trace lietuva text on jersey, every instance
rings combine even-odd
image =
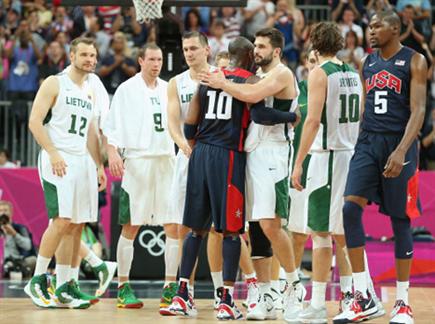
[[[362,128],[367,131],[385,133],[402,133],[404,132],[410,116],[410,87],[411,73],[410,69],[411,59],[415,52],[411,49],[407,47],[402,47],[400,51],[388,60],[384,60],[378,52],[373,53],[368,56],[363,67],[363,75],[365,82],[366,97],[364,114],[362,124]]]
[[[201,107],[200,122],[197,135],[196,140],[200,142],[242,152],[246,135],[246,131],[249,121],[249,113],[246,103],[238,100],[227,93],[219,89],[215,89],[201,85],[199,89],[199,99]],[[226,78],[236,83],[245,83],[247,78],[253,74],[240,68],[228,69],[223,70]]]
[[[77,107],[85,108],[88,110],[92,110],[92,102],[90,101],[83,100],[80,98],[66,96],[66,105]]]

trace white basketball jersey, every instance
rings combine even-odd
[[[331,150],[353,150],[356,143],[359,132],[359,125],[361,112],[362,96],[362,86],[359,75],[353,68],[346,64],[339,65],[327,60],[320,66],[325,72],[327,76],[327,95],[321,118],[321,124],[311,149],[312,152]]]
[[[278,124],[270,126],[261,125],[253,122],[251,122],[248,128],[247,136],[244,148],[246,152],[251,152],[262,142],[270,142],[286,144],[293,138],[293,129],[291,124]],[[265,106],[273,109],[280,105],[286,105],[290,100],[277,99],[271,96],[265,98]],[[290,110],[293,111],[297,106],[297,97],[292,102],[292,106]],[[258,72],[257,75],[261,78],[265,77],[267,73]],[[298,95],[299,91],[295,78],[295,85]],[[281,63],[274,68],[281,66]]]
[[[199,83],[191,78],[190,70],[186,70],[175,77],[177,89],[181,110],[181,120],[183,124],[186,119],[189,107],[189,104],[194,94],[198,87]],[[216,67],[210,65],[210,70],[211,72],[216,70]]]
[[[59,92],[55,104],[49,111],[44,121],[44,126],[50,138],[56,149],[64,151],[73,154],[82,155],[87,153],[87,141],[89,124],[91,123],[94,116],[94,95],[91,87],[88,81],[84,82],[81,88],[71,80],[67,73],[62,73],[56,76],[59,83]]]

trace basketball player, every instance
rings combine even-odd
[[[74,249],[74,253],[72,257],[71,271],[72,277],[77,283],[77,288],[80,294],[81,299],[88,300],[94,304],[98,302],[98,298],[94,298],[103,295],[113,278],[117,267],[116,262],[105,261],[101,260],[98,256],[81,241],[80,244],[80,249]],[[89,84],[92,89],[95,99],[94,100],[99,129],[100,129],[109,109],[110,101],[107,91],[100,79],[95,73],[88,73],[88,80]],[[84,259],[89,263],[99,282],[99,284],[94,296],[88,295],[82,292],[79,285],[79,276],[80,264],[82,259]],[[65,253],[64,250],[71,248],[66,244],[61,244],[55,254],[57,260],[60,254]],[[50,281],[51,285],[50,289],[54,292],[56,288],[57,280],[56,274],[52,276]],[[63,271],[62,266],[57,263],[55,273],[59,271]],[[71,69],[71,64],[64,69],[63,73],[69,73]]]
[[[29,128],[37,141],[42,147],[38,163],[39,172],[43,187],[49,216],[52,220],[42,238],[34,276],[26,286],[25,291],[37,306],[45,307],[88,308],[91,302],[80,299],[76,283],[72,278],[71,270],[72,256],[80,247],[80,238],[83,223],[97,221],[98,195],[97,189],[99,180],[101,190],[105,188],[106,178],[100,156],[97,127],[95,125],[94,95],[87,79],[89,73],[93,71],[96,61],[97,51],[93,40],[85,38],[77,38],[71,42],[70,60],[72,64],[71,71],[47,78],[42,84],[35,99],[29,121]],[[57,285],[54,297],[49,295],[47,288],[47,267],[60,243],[70,247],[60,254],[57,263],[61,266],[57,276]]]
[[[141,308],[144,304],[137,299],[129,283],[129,275],[134,253],[133,244],[141,225],[158,225],[163,224],[167,240],[176,240],[174,225],[170,220],[169,201],[169,192],[173,175],[174,153],[174,146],[167,129],[167,82],[159,78],[163,60],[162,51],[158,46],[152,43],[148,43],[139,51],[138,62],[141,68],[140,72],[120,85],[114,95],[108,117],[103,128],[103,132],[107,139],[108,144],[107,148],[110,172],[115,176],[122,176],[119,219],[122,229],[117,248],[118,276],[118,299],[117,306],[121,308]],[[177,258],[178,248],[174,249],[165,249],[165,260]],[[176,267],[174,273],[165,277],[166,284],[176,281]],[[124,150],[124,162],[120,157],[118,149]]]
[[[417,171],[418,161],[417,136],[423,121],[425,110],[427,65],[424,56],[400,44],[400,18],[392,11],[383,11],[374,15],[369,23],[371,47],[380,48],[364,60],[362,71],[362,77],[365,84],[365,105],[362,125],[354,155],[350,163],[345,192],[345,201],[343,212],[346,241],[352,266],[355,296],[351,308],[334,319],[334,323],[349,323],[364,320],[377,309],[371,295],[367,293],[367,282],[364,274],[364,253],[365,237],[362,222],[362,213],[369,200],[379,203],[381,212],[390,216],[394,235],[397,280],[396,301],[391,317],[390,323],[413,323],[413,317],[408,298],[409,278],[413,252],[413,243],[409,220],[420,215],[418,200],[418,175]]]
[[[290,187],[290,194],[291,202],[290,206],[289,229],[292,233],[293,244],[295,253],[295,262],[298,267],[301,263],[305,243],[311,233],[311,229],[308,225],[308,200],[310,196],[308,190],[299,191]],[[349,307],[352,299],[352,271],[347,257],[345,253],[346,249],[342,247],[344,244],[344,237],[333,234],[333,238],[339,242],[336,245],[336,259],[339,270],[340,278],[340,288],[341,290],[339,308],[340,313],[345,309]],[[298,102],[301,115],[301,122],[295,129],[293,144],[294,155],[297,155],[299,148],[303,125],[307,116],[307,80],[299,82],[300,93],[298,97]],[[314,244],[313,249],[313,264],[315,273],[315,277],[330,270],[328,262],[324,263],[331,255],[328,247],[321,248]],[[308,52],[307,62],[310,73],[316,67],[320,65],[319,60],[320,56],[315,54],[314,50],[310,49]],[[377,313],[372,317],[378,317],[384,315],[385,311],[376,296],[367,266],[367,276],[370,283],[369,288],[370,293],[375,297],[379,308]],[[302,165],[303,171],[301,178],[301,185],[305,187],[307,180],[307,172],[310,161],[311,155],[308,153]],[[319,304],[324,305],[325,297],[323,293],[319,293],[317,289],[313,296],[315,299],[314,304]],[[336,193],[336,199],[342,199],[342,193]],[[320,286],[323,291],[322,285],[317,282],[313,286]],[[325,319],[325,316],[320,316],[319,320]]]
[[[289,136],[290,128],[288,124],[282,124],[271,126],[264,126],[252,122],[249,127],[245,147],[247,154],[246,182],[247,186],[247,215],[251,220],[249,230],[253,261],[260,287],[261,298],[254,308],[248,310],[247,318],[260,320],[277,318],[270,292],[270,272],[272,251],[270,243],[276,256],[285,270],[288,284],[288,295],[285,316],[286,320],[291,320],[297,318],[297,314],[302,308],[302,302],[306,293],[304,288],[300,281],[295,267],[291,243],[287,234],[282,228],[282,222],[286,223],[288,215],[288,194]],[[248,102],[255,102],[266,98],[266,105],[275,109],[288,110],[298,92],[296,81],[291,71],[280,62],[284,41],[282,33],[272,28],[266,28],[257,32],[255,42],[255,62],[260,68],[257,75],[264,77],[256,84],[237,84],[224,79],[220,73],[204,73],[200,76],[204,83],[212,87],[221,89],[235,98]]]

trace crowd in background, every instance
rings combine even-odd
[[[27,119],[27,102],[32,101],[41,82],[48,76],[62,71],[69,63],[68,54],[70,41],[77,36],[86,35],[95,38],[99,52],[99,61],[96,72],[101,78],[109,94],[113,94],[117,86],[138,72],[136,50],[146,42],[155,42],[163,48],[164,52],[171,51],[178,53],[173,57],[175,68],[167,73],[163,70],[162,75],[165,79],[179,72],[176,68],[183,69],[181,50],[181,32],[186,31],[200,31],[208,34],[211,50],[210,63],[213,63],[217,53],[226,49],[231,39],[240,35],[253,39],[257,30],[266,26],[275,27],[285,35],[283,60],[295,73],[299,80],[306,79],[308,72],[305,60],[305,51],[309,45],[310,30],[316,22],[311,10],[297,8],[301,5],[325,5],[328,0],[249,0],[244,8],[225,7],[221,8],[201,7],[197,8],[183,7],[174,12],[168,8],[163,8],[164,18],[149,24],[138,24],[134,8],[113,6],[103,7],[84,6],[80,7],[55,7],[43,0],[3,0],[0,6],[0,99],[13,102],[13,111],[18,121],[25,123]],[[371,16],[379,10],[394,9],[400,14],[402,21],[401,40],[404,45],[411,47],[425,56],[429,66],[433,66],[433,55],[435,51],[435,26],[429,0],[329,0],[330,17],[340,25],[346,45],[338,54],[341,60],[359,69],[362,57],[373,51],[368,45],[368,23]],[[424,125],[421,131],[421,169],[435,169],[435,70],[431,68],[428,75],[428,106]],[[0,167],[11,164],[5,164],[1,158]]]

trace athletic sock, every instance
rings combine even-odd
[[[179,241],[180,240],[167,237],[166,236],[165,247],[165,251],[164,255],[165,261],[165,277],[176,277],[178,269],[178,257]]]
[[[403,300],[406,305],[410,304],[409,303],[408,296],[409,285],[409,281],[396,281],[396,300]]]
[[[221,287],[223,287],[223,282],[222,271],[218,271],[220,272],[213,272],[209,273],[211,274],[212,282],[213,280],[214,290],[215,290]]]
[[[117,247],[118,277],[128,277],[130,272],[132,262],[134,253],[134,248],[133,246],[134,240],[130,240],[126,238],[121,235],[119,239]],[[119,286],[120,286],[126,282],[119,282]]]
[[[294,285],[292,284],[296,283],[300,281],[297,270],[292,271],[294,272],[286,272],[286,276],[287,282],[289,285]]]
[[[67,282],[71,279],[71,274],[70,269],[71,269],[70,265],[68,265],[56,264],[55,273],[56,271],[56,289],[57,289]]]
[[[352,292],[352,277],[351,275],[349,276],[340,276],[340,286],[341,292],[345,293],[348,292]]]
[[[79,267],[72,268],[71,266],[70,271],[70,278],[74,280],[78,283],[79,279],[79,275],[80,269]]]
[[[325,302],[326,286],[326,282],[319,282],[313,281],[312,284],[312,291],[311,306],[315,308],[316,309],[320,309],[324,307],[325,307]]]
[[[352,275],[354,284],[354,288],[356,292],[357,291],[361,292],[364,298],[367,298],[367,281],[366,272],[364,271],[365,272],[353,273]]]
[[[90,266],[94,268],[100,266],[104,261],[99,258],[93,251],[89,249],[89,250],[88,254],[84,257],[84,260],[88,262],[90,265]]]
[[[275,290],[278,293],[280,293],[280,284],[279,280],[271,280],[270,282],[271,288]]]
[[[253,272],[250,274],[245,274],[245,276],[244,276],[246,281],[250,280],[251,279],[256,279],[256,274],[257,273]]]
[[[38,254],[35,268],[34,275],[35,276],[39,275],[44,274],[47,272],[48,266],[51,260],[51,258],[47,258],[42,256]]]

